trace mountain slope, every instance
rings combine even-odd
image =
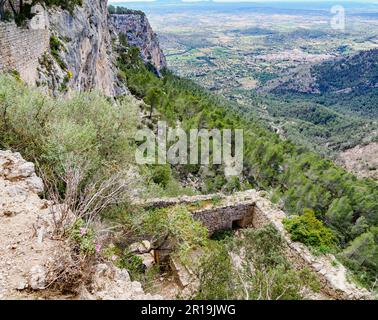
[[[294,94],[299,95],[305,98],[311,98],[315,101],[338,110],[359,116],[378,117],[378,49],[363,51],[357,54],[313,65],[307,71],[294,73],[283,80],[276,80],[267,84],[267,90],[277,95],[288,94]]]
[[[328,61],[313,67],[311,71],[312,75],[316,80],[316,85],[320,92],[321,93],[328,93],[332,92],[341,93],[348,93],[353,92],[357,95],[366,93],[370,89],[378,88],[378,49],[374,49],[376,50],[364,51],[352,56],[343,58],[336,61]]]
[[[114,171],[121,171],[131,160],[134,146],[130,137],[135,128],[132,116],[135,109],[145,108],[151,111],[159,110],[158,118],[167,120],[174,127],[179,120],[181,128],[239,128],[244,130],[244,170],[241,176],[229,178],[224,175],[222,165],[202,166],[161,166],[150,179],[167,188],[167,180],[173,175],[179,178],[191,175],[199,178],[202,192],[207,193],[214,191],[232,192],[245,188],[259,188],[290,215],[295,215],[294,223],[300,225],[292,238],[306,243],[319,252],[337,252],[351,267],[365,285],[373,284],[378,268],[377,259],[378,190],[376,182],[366,179],[360,180],[336,166],[331,161],[279,137],[262,126],[258,119],[253,119],[231,109],[226,101],[208,92],[190,81],[177,77],[169,72],[162,72],[162,77],[157,76],[142,59],[137,48],[124,41],[117,41],[116,52],[118,71],[117,78],[124,83],[137,98],[144,100],[145,104],[138,104],[128,96],[118,100],[119,104],[113,104],[98,95],[82,93],[60,103],[38,93],[28,91],[26,87],[9,77],[1,78],[0,95],[0,145],[19,149],[40,162],[40,170],[46,169],[53,179],[58,180],[61,193],[67,192],[65,181],[60,180],[67,167],[67,160],[74,160],[77,166],[85,164],[85,177],[82,188],[86,192],[85,184],[92,180],[95,185],[101,185],[96,178],[108,179]],[[122,239],[127,242],[131,231],[128,212],[121,203],[116,202],[122,215],[121,226],[124,232]],[[122,242],[122,250],[116,252],[123,257],[120,263],[127,264],[130,258],[124,250],[129,243]],[[127,176],[121,181],[124,188],[134,177]],[[152,219],[153,231],[159,230],[157,221]],[[78,230],[81,240],[85,235],[86,230]],[[313,121],[319,121],[319,115],[314,113]],[[148,214],[141,224],[145,223],[152,215]],[[184,228],[192,225],[183,220]],[[190,240],[198,238],[189,236]]]

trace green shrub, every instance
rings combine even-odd
[[[70,98],[59,99],[51,98],[36,90],[28,87],[10,76],[0,76],[0,149],[12,149],[22,153],[26,159],[36,162],[39,170],[43,170],[44,174],[48,179],[59,180],[63,173],[68,162],[73,162],[84,170],[84,181],[89,182],[94,175],[105,178],[111,176],[115,171],[128,165],[133,162],[133,148],[131,144],[136,128],[136,115],[138,103],[127,97],[119,101],[119,105],[113,105],[104,97],[94,92],[90,93],[76,93]]]
[[[370,230],[362,234],[353,240],[350,244],[339,256],[341,261],[352,270],[357,281],[366,286],[376,283],[378,272],[378,227],[372,227]],[[377,290],[377,286],[370,289]]]
[[[284,243],[281,235],[271,224],[260,229],[242,229],[240,237],[224,237],[221,242],[213,241],[208,245],[196,271],[200,282],[199,289],[194,298],[199,299],[252,299],[273,300],[277,299],[288,300],[303,298],[302,291],[303,287],[311,288],[315,292],[319,291],[320,286],[313,273],[309,269],[295,270],[286,258]],[[231,252],[233,257],[239,257],[241,262],[237,266],[231,262]]]
[[[16,80],[20,82],[22,81],[21,76],[19,72],[20,71],[14,70],[13,69],[10,73]]]
[[[239,178],[240,177],[233,177],[229,178],[225,186],[224,185],[224,190],[229,193],[240,191],[242,188]]]
[[[128,41],[126,35],[122,33],[119,34],[119,39],[120,43],[122,46],[126,46],[128,45]]]
[[[336,229],[347,238],[350,238],[350,230],[353,225],[353,209],[347,197],[341,197],[343,198],[334,199],[329,208],[326,214],[327,221]]]
[[[211,200],[212,204],[215,206],[219,205],[221,203],[222,199],[221,197],[216,195],[217,196],[213,196]]]
[[[291,239],[294,241],[298,241],[316,249],[318,249],[322,252],[328,252],[334,247],[335,243],[335,237],[332,231],[324,225],[324,223],[316,218],[314,211],[307,208],[301,216],[293,216],[289,218],[284,219],[283,223],[286,229],[290,234]]]
[[[53,35],[50,38],[50,47],[51,53],[55,60],[61,68],[63,70],[67,70],[67,66],[65,62],[62,59],[60,55],[61,51],[64,50],[64,46],[63,44],[57,36]]]
[[[2,17],[4,21],[8,22],[12,21],[13,17],[13,15],[11,11],[7,10],[4,13],[3,17]]]
[[[201,258],[199,267],[196,272],[196,274],[199,280],[199,287],[193,298],[199,300],[216,300],[233,299],[237,297],[240,287],[236,285],[238,279],[235,278],[232,268],[231,260],[228,252],[226,248],[222,243],[212,242],[209,246],[205,254]]]
[[[169,184],[168,183],[171,179],[171,170],[169,165],[157,165],[152,167],[152,178],[153,182],[162,186],[165,187]]]
[[[143,232],[154,239],[169,239],[177,244],[176,249],[176,253],[182,260],[186,260],[188,256],[187,254],[193,250],[203,247],[207,244],[207,238],[208,230],[203,226],[201,222],[194,220],[192,215],[185,206],[176,206],[167,208],[148,211],[143,220],[141,223],[140,221]]]
[[[40,0],[38,1],[44,3],[48,6],[58,6],[62,8],[63,9],[67,10],[72,13],[76,6],[82,6],[83,2],[83,0]]]
[[[23,5],[16,14],[15,17],[15,21],[18,26],[24,26],[27,20],[31,18],[32,18],[31,10],[32,6],[31,4],[27,3]]]

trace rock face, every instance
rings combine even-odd
[[[44,265],[48,262],[55,250],[61,246],[61,242],[52,240],[48,237],[49,231],[48,219],[51,214],[49,209],[51,205],[48,201],[39,198],[38,193],[43,192],[43,184],[41,179],[36,176],[33,164],[24,160],[19,153],[13,153],[9,151],[0,151],[0,299],[21,298],[18,290],[29,289],[42,289],[46,285]]]
[[[108,21],[107,1],[101,0],[84,0],[82,6],[77,6],[73,13],[55,7],[47,10],[40,5],[33,6],[32,10],[36,15],[23,28],[17,27],[15,23],[0,23],[0,71],[17,71],[28,84],[45,87],[54,93],[64,92],[69,89],[78,90],[97,90],[108,96],[115,96],[128,92],[124,85],[118,81],[112,48],[111,32]],[[55,39],[55,48],[51,39]]]
[[[84,0],[82,6],[77,6],[73,13],[54,7],[46,10],[40,5],[33,7],[33,11],[38,12],[25,28],[19,28],[13,23],[0,23],[0,71],[17,71],[27,83],[47,88],[55,94],[69,90],[97,90],[108,96],[112,97],[128,93],[126,86],[118,80],[112,45],[112,35],[120,33],[125,34],[130,45],[139,47],[143,60],[155,68],[157,75],[166,65],[166,59],[160,47],[157,36],[153,31],[146,16],[138,12],[122,15],[113,15],[109,18],[106,0]]]
[[[85,90],[96,89],[108,96],[114,96],[125,92],[125,88],[117,80],[115,67],[113,63],[112,46],[111,36],[108,22],[107,1],[99,0],[85,0],[82,7],[77,7],[73,13],[55,8],[50,10],[48,15],[51,35],[56,36],[63,46],[59,51],[59,60],[65,64],[67,68],[61,68],[62,63],[58,63],[63,72],[63,78],[61,75],[57,81],[56,76],[59,72],[56,69],[49,72],[48,67],[40,73],[40,81],[48,83],[50,87],[56,87],[58,82],[61,87],[63,85],[76,90]]]
[[[125,14],[113,14],[110,18],[113,28],[116,32],[124,34],[127,38],[129,45],[136,46],[140,49],[141,57],[145,62],[150,64],[159,72],[167,66],[166,59],[160,47],[158,37],[153,31],[149,22],[145,14],[135,10],[135,13]]]
[[[36,175],[35,170],[34,164],[30,162],[26,162],[19,153],[12,153],[9,151],[0,151],[0,177],[7,181],[10,186],[15,182],[22,181],[23,185],[24,183],[25,190],[39,194],[39,193],[43,192],[44,188],[42,180]],[[4,207],[4,198],[2,204],[0,201],[0,207]]]
[[[361,178],[369,177],[378,180],[378,160],[377,156],[378,152],[378,142],[373,142],[366,145],[359,145],[353,148],[346,150],[342,152],[338,155],[337,162],[350,172]]]

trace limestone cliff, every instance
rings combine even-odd
[[[47,9],[37,4],[32,10],[34,16],[22,27],[17,27],[14,22],[0,22],[0,71],[10,71],[19,73],[21,78],[30,84],[48,88],[54,93],[64,92],[70,89],[77,90],[88,90],[95,89],[109,96],[120,95],[128,90],[117,79],[117,72],[114,62],[111,34],[108,22],[107,1],[101,0],[84,0],[82,6],[77,6],[73,13],[55,7]]]
[[[49,27],[51,35],[56,37],[58,49],[53,55],[60,68],[50,71],[46,67],[44,72],[40,72],[40,77],[41,81],[47,82],[50,87],[58,83],[61,89],[65,89],[66,86],[75,90],[82,90],[97,89],[109,96],[114,96],[122,93],[126,90],[117,80],[116,74],[117,74],[113,61],[112,44],[108,22],[107,1],[99,0],[85,0],[82,7],[77,7],[73,14],[63,10],[57,9],[53,9],[49,10]]]
[[[21,78],[30,84],[47,88],[55,94],[72,90],[98,90],[108,96],[117,96],[128,92],[126,86],[118,80],[115,62],[116,58],[113,51],[113,39],[120,33],[126,35],[128,44],[139,47],[143,60],[155,68],[157,75],[166,65],[166,59],[159,45],[158,37],[153,31],[145,14],[138,12],[133,12],[123,15],[108,15],[107,0],[84,0],[82,6],[77,6],[72,13],[57,7],[47,8],[37,5],[32,9],[34,16],[22,27],[18,27],[14,22],[10,23],[0,22],[0,71],[9,71],[19,74]]]
[[[140,49],[141,56],[145,63],[151,64],[155,68],[158,73],[167,66],[165,57],[160,47],[158,37],[154,32],[145,14],[138,11],[134,11],[130,10],[131,13],[125,14],[112,14],[110,19],[112,26],[115,32],[124,34],[126,37],[129,45],[136,46]]]

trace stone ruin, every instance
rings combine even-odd
[[[266,197],[266,193],[253,190],[236,193],[230,196],[219,194],[192,196],[186,196],[179,198],[152,199],[137,203],[147,208],[163,208],[178,205],[185,205],[191,208],[193,218],[200,221],[207,227],[210,236],[217,231],[248,227],[253,228],[260,228],[271,223],[281,234],[286,244],[286,256],[296,269],[308,268],[314,272],[321,286],[321,294],[330,299],[349,299],[356,300],[373,298],[370,292],[349,281],[346,268],[342,264],[336,263],[336,258],[332,255],[314,256],[305,245],[291,240],[289,235],[285,230],[282,222],[286,215],[283,211],[276,208]],[[174,246],[174,242],[165,241],[155,245],[154,257],[156,263],[169,263],[172,270],[177,276],[178,283],[182,289],[190,285],[193,280],[190,268],[171,258],[170,253]]]
[[[39,60],[49,47],[49,26],[47,13],[41,5],[37,5],[32,8],[33,18],[28,21],[28,24],[24,27],[18,27],[15,22],[0,22],[0,72],[18,72],[23,80],[24,80],[29,84],[34,84],[37,77],[37,69],[39,65]]]

